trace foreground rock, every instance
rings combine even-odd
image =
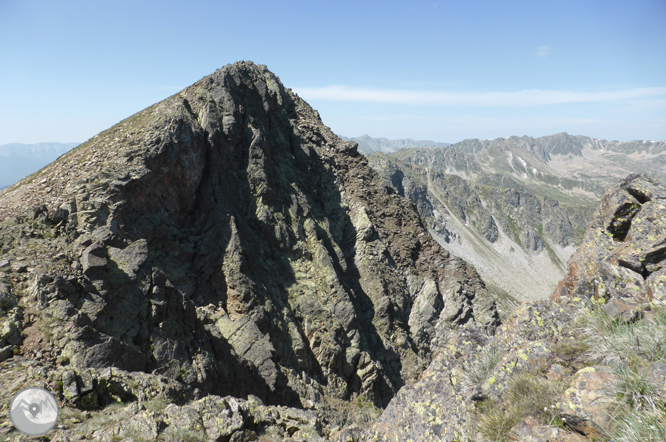
[[[142,403],[146,388],[162,400],[182,408],[178,417],[202,412],[207,397],[257,398],[268,406],[283,406],[311,410],[331,425],[351,425],[359,414],[339,406],[354,398],[373,407],[384,407],[404,384],[417,379],[451,328],[469,323],[491,333],[499,323],[495,304],[472,266],[444,251],[429,235],[413,205],[382,184],[352,143],[340,141],[321,121],[318,114],[262,66],[241,62],[224,68],[179,93],[127,119],[76,148],[46,168],[0,194],[0,297],[2,304],[2,359],[17,353],[42,362],[63,403],[92,411],[115,403]],[[132,409],[145,417],[137,430],[147,439],[162,433],[172,415],[148,419],[143,410]],[[218,408],[235,409],[227,399],[215,399]],[[246,423],[233,426],[235,433],[256,428]]]
[[[526,303],[511,313],[493,337],[471,324],[453,334],[417,382],[402,388],[370,430],[365,433],[364,439],[378,441],[505,440],[520,441],[665,440],[666,405],[664,390],[666,355],[662,348],[666,335],[666,310],[662,271],[665,257],[662,250],[666,236],[666,187],[648,176],[632,175],[607,191],[586,232],[582,247],[569,260],[569,272],[551,300]]]
[[[570,259],[567,274],[553,294],[553,298],[568,297],[589,299],[596,303],[601,303],[608,314],[629,321],[635,319],[647,304],[663,304],[666,300],[666,186],[645,175],[631,175],[617,185],[608,189],[603,196],[599,210],[594,214],[580,248]]]

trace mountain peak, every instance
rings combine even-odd
[[[225,67],[180,92],[124,120],[77,147],[47,167],[0,194],[0,243],[11,266],[9,291],[44,295],[22,297],[39,324],[54,316],[60,319],[48,338],[39,326],[26,330],[28,342],[42,342],[39,352],[59,357],[54,369],[82,376],[108,368],[143,373],[159,384],[164,376],[190,399],[212,394],[246,397],[250,393],[269,403],[327,409],[326,397],[344,400],[359,394],[384,407],[402,384],[416,378],[452,326],[472,323],[491,331],[499,324],[495,304],[473,267],[443,250],[429,235],[413,205],[387,188],[356,149],[356,143],[342,141],[323,125],[318,113],[281,83],[265,66],[243,61]],[[97,391],[102,406],[108,392]]]

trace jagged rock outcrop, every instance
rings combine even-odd
[[[183,403],[212,395],[245,398],[252,394],[268,404],[326,410],[328,397],[343,400],[359,395],[379,406],[385,406],[402,385],[418,377],[451,327],[472,323],[490,332],[499,324],[495,304],[472,266],[446,252],[430,237],[412,203],[382,184],[353,143],[340,141],[320,120],[319,115],[263,66],[242,62],[227,66],[177,94],[125,120],[73,150],[48,167],[4,191],[0,196],[0,238],[3,320],[10,326],[2,338],[16,351],[48,362],[57,382],[67,383],[70,403],[92,408],[105,405],[105,383],[99,374],[109,369],[144,373],[178,386]],[[15,330],[23,330],[23,343],[17,341]]]
[[[613,316],[631,320],[648,304],[663,304],[666,300],[666,213],[666,186],[645,175],[631,175],[617,185],[610,188],[604,193],[599,210],[592,217],[581,246],[569,261],[567,274],[553,294],[553,298],[564,297],[581,297],[602,304],[607,313]]]
[[[521,441],[663,440],[666,435],[666,352],[662,349],[666,334],[666,307],[662,281],[666,204],[666,187],[646,175],[631,175],[617,185],[608,189],[589,225],[582,245],[569,262],[569,272],[551,299],[525,303],[512,312],[492,337],[472,324],[452,334],[416,383],[403,387],[364,437],[376,441],[504,440]]]

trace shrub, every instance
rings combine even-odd
[[[558,424],[559,420],[557,408],[555,404],[559,396],[563,392],[563,387],[547,379],[530,374],[524,373],[515,376],[510,382],[506,396],[506,399],[511,406],[518,409],[521,415],[521,419],[529,415],[539,422],[547,425]]]
[[[493,400],[487,400],[479,403],[478,430],[485,439],[492,441],[505,442],[508,432],[520,421],[520,417],[513,409],[509,410],[505,409],[499,401]]]

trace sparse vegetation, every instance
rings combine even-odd
[[[649,313],[644,319],[634,322],[628,322],[617,320],[609,316],[603,309],[599,308],[591,313],[587,326],[583,330],[587,343],[590,347],[589,356],[598,363],[615,367],[622,367],[629,366],[635,368],[645,365],[649,362],[666,361],[666,309],[660,308]]]
[[[488,440],[499,442],[503,442],[507,441],[507,436],[512,427],[519,422],[518,415],[508,413],[501,405],[498,401],[489,400],[479,404],[478,410],[479,412],[478,423],[478,431]]]
[[[461,381],[459,385],[460,391],[466,396],[473,396],[476,391],[481,388],[484,382],[489,378],[497,364],[501,359],[502,355],[498,348],[494,347],[490,347],[480,354],[479,358],[475,362],[464,367]]]
[[[663,442],[666,438],[666,412],[663,407],[655,410],[650,409],[642,410],[632,409],[628,407],[624,407],[614,413],[612,417],[613,427],[611,431],[611,436],[613,441],[631,442]]]
[[[86,423],[88,420],[88,416],[85,412],[78,409],[73,408],[69,407],[63,407],[60,411],[60,421],[65,428],[72,428],[75,424]]]
[[[567,365],[575,365],[576,363],[583,362],[587,365],[590,361],[587,357],[587,353],[590,349],[590,345],[586,341],[577,339],[562,339],[554,345],[552,349],[554,357],[559,361]]]
[[[133,428],[128,428],[121,432],[121,433],[125,438],[129,438],[134,442],[147,442],[151,441],[152,438],[148,438],[144,437],[140,434],[140,432]],[[118,440],[124,440],[124,438],[122,438]]]
[[[478,431],[488,440],[500,442],[506,441],[509,431],[517,424],[527,416],[531,416],[540,423],[547,425],[563,426],[559,417],[556,402],[563,389],[561,385],[536,375],[525,373],[518,373],[509,381],[503,401],[488,399],[478,405]]]
[[[153,411],[163,411],[170,402],[162,395],[158,395],[150,400],[143,402],[143,404],[148,410]]]
[[[608,385],[607,390],[617,402],[610,412],[611,426],[608,432],[611,439],[615,441],[638,442],[654,442],[666,440],[666,406],[660,394],[660,387],[649,379],[650,368],[656,363],[666,363],[666,308],[661,307],[647,313],[645,318],[632,323],[611,318],[601,309],[594,311],[591,315],[585,331],[586,340],[591,349],[589,353],[594,360],[612,367],[615,375],[615,381]]]
[[[59,319],[52,316],[42,315],[35,324],[39,330],[47,341],[51,341],[53,338],[53,332],[61,322]]]
[[[561,385],[537,375],[523,373],[515,376],[511,381],[508,388],[506,399],[512,408],[516,408],[521,415],[521,419],[526,416],[530,415],[542,423],[548,425],[561,425],[555,405],[556,402],[563,389]]]

